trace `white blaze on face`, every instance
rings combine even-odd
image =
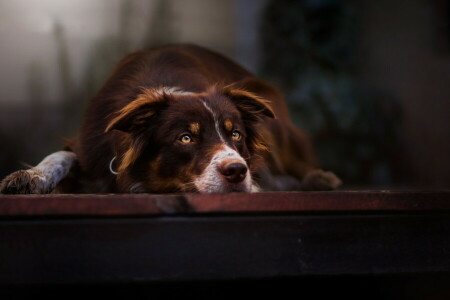
[[[216,114],[212,109],[206,102],[202,101],[203,104],[206,109],[212,114],[214,122],[215,128],[219,136],[220,140],[224,143],[225,141],[220,131],[220,125]]]
[[[162,88],[158,88],[153,91],[156,95],[160,95],[160,96],[164,94],[173,95],[181,95],[179,96],[188,95],[194,95],[195,93],[188,91],[183,90],[177,87],[160,87]]]
[[[210,112],[213,118],[216,131],[222,143],[222,147],[220,147],[212,157],[210,162],[201,175],[194,180],[194,183],[199,192],[204,193],[223,193],[236,191],[237,192],[250,192],[255,191],[254,185],[252,183],[251,175],[246,162],[239,153],[227,145],[220,129],[220,125],[218,117],[215,111],[204,101],[202,101],[203,106]],[[241,182],[235,183],[231,183],[219,172],[219,166],[229,163],[227,162],[241,163],[247,167],[247,171],[245,175],[245,179]]]

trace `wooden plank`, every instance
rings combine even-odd
[[[450,273],[450,191],[336,191],[332,192],[303,192],[205,195],[201,194],[167,195],[128,194],[118,195],[0,195],[0,283],[17,285],[38,284],[70,284],[133,283],[178,280],[269,278],[327,275]]]
[[[56,194],[44,195],[0,195],[0,216],[6,217],[27,216],[117,216],[159,215],[176,214],[203,214],[283,212],[351,212],[370,211],[374,212],[397,211],[450,211],[450,191],[333,191],[331,192],[285,192],[245,194],[241,193],[223,194],[191,194],[169,195],[136,194],[86,195],[81,194],[73,195],[60,195]]]
[[[450,272],[450,214],[363,215],[345,215],[219,216],[137,218],[61,219],[16,221],[4,220],[0,222],[0,283],[5,284],[68,284],[143,283],[172,280],[213,280],[253,278],[280,278],[317,275],[404,274]]]

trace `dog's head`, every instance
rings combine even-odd
[[[265,149],[265,145],[256,129],[257,122],[264,116],[274,119],[274,114],[266,101],[254,94],[231,86],[215,87],[204,93],[194,93],[181,91],[174,88],[146,89],[133,101],[117,112],[106,128],[106,132],[117,130],[123,133],[119,135],[122,142],[121,153],[117,153],[117,181],[123,190],[134,192],[192,192],[211,193],[234,192],[250,192],[255,190],[251,175],[255,168],[257,158]]]

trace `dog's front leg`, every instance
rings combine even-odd
[[[6,194],[36,194],[51,193],[60,181],[65,178],[76,162],[76,157],[75,153],[67,151],[59,151],[49,155],[35,167],[30,169],[17,171],[11,174],[1,181],[0,192]]]

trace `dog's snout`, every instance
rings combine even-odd
[[[237,183],[241,182],[245,179],[247,171],[247,166],[240,162],[233,161],[229,162],[225,162],[221,164],[218,168],[220,173],[224,176],[227,181],[231,183]]]

